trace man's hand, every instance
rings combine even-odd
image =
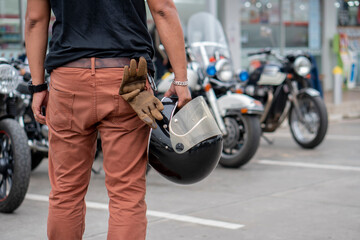
[[[182,107],[192,99],[191,96],[191,94],[188,87],[186,86],[176,86],[173,84],[172,83],[169,89],[164,95],[165,97],[169,97],[173,95],[177,95],[178,97],[178,107],[180,108]]]
[[[46,124],[46,119],[44,115],[42,115],[42,111],[41,110],[44,106],[45,108],[47,107],[48,99],[48,94],[49,94],[48,90],[46,90],[41,92],[35,93],[33,95],[32,105],[32,109],[36,121],[42,124]]]

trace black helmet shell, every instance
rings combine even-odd
[[[152,167],[164,177],[173,182],[181,184],[192,184],[200,181],[209,175],[217,165],[221,156],[222,148],[222,137],[221,133],[206,139],[197,144],[185,152],[180,154],[175,152],[172,146],[170,136],[169,129],[170,121],[175,112],[177,103],[175,98],[164,98],[162,102],[164,106],[163,114],[164,118],[160,121],[157,121],[158,127],[151,130],[149,145],[149,162]],[[179,149],[177,150],[181,150],[181,146],[176,145]]]

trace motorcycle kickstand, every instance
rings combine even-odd
[[[262,134],[261,136],[269,145],[273,145],[274,144],[274,140],[270,140],[269,138]]]

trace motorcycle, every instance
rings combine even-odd
[[[24,130],[16,119],[18,114],[18,110],[23,108],[26,103],[16,92],[16,89],[19,83],[20,78],[16,69],[7,60],[2,58],[0,61],[0,212],[7,213],[11,213],[20,206],[25,197],[29,184],[31,168],[31,160],[30,149],[28,145],[28,139]]]
[[[229,48],[223,29],[219,21],[215,17],[208,13],[198,13],[189,18],[187,35],[188,39],[186,50],[188,61],[187,71],[188,81],[188,86],[193,97],[203,96],[207,102],[219,127],[223,134],[223,151],[219,164],[225,167],[234,168],[240,167],[249,162],[255,153],[259,145],[261,133],[259,118],[263,111],[263,107],[261,103],[246,95],[242,94],[232,93],[231,89],[235,87],[237,80],[234,75]],[[158,83],[158,89],[157,93],[159,98],[163,95],[170,86],[175,77],[173,73]]]
[[[264,112],[260,120],[263,132],[274,132],[282,123],[287,117],[293,139],[302,147],[310,149],[319,145],[323,140],[326,134],[328,125],[328,118],[325,104],[318,91],[310,87],[310,73],[312,66],[310,56],[301,52],[287,55],[284,57],[269,49],[265,49],[258,52],[247,54],[252,58],[249,71],[249,78],[245,80],[244,92],[249,95],[260,101],[264,104],[265,108]]]

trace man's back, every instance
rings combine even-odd
[[[64,0],[51,0],[51,7],[55,15],[56,20],[53,26],[53,35],[50,44],[50,51],[46,60],[46,69],[51,71],[53,69],[80,58],[87,57],[98,57],[102,58],[117,57],[122,57],[137,58],[143,55],[148,62],[149,68],[153,70],[151,60],[153,56],[153,50],[151,38],[147,29],[145,4],[143,0],[104,0],[100,1],[96,0],[80,0],[76,1]]]

